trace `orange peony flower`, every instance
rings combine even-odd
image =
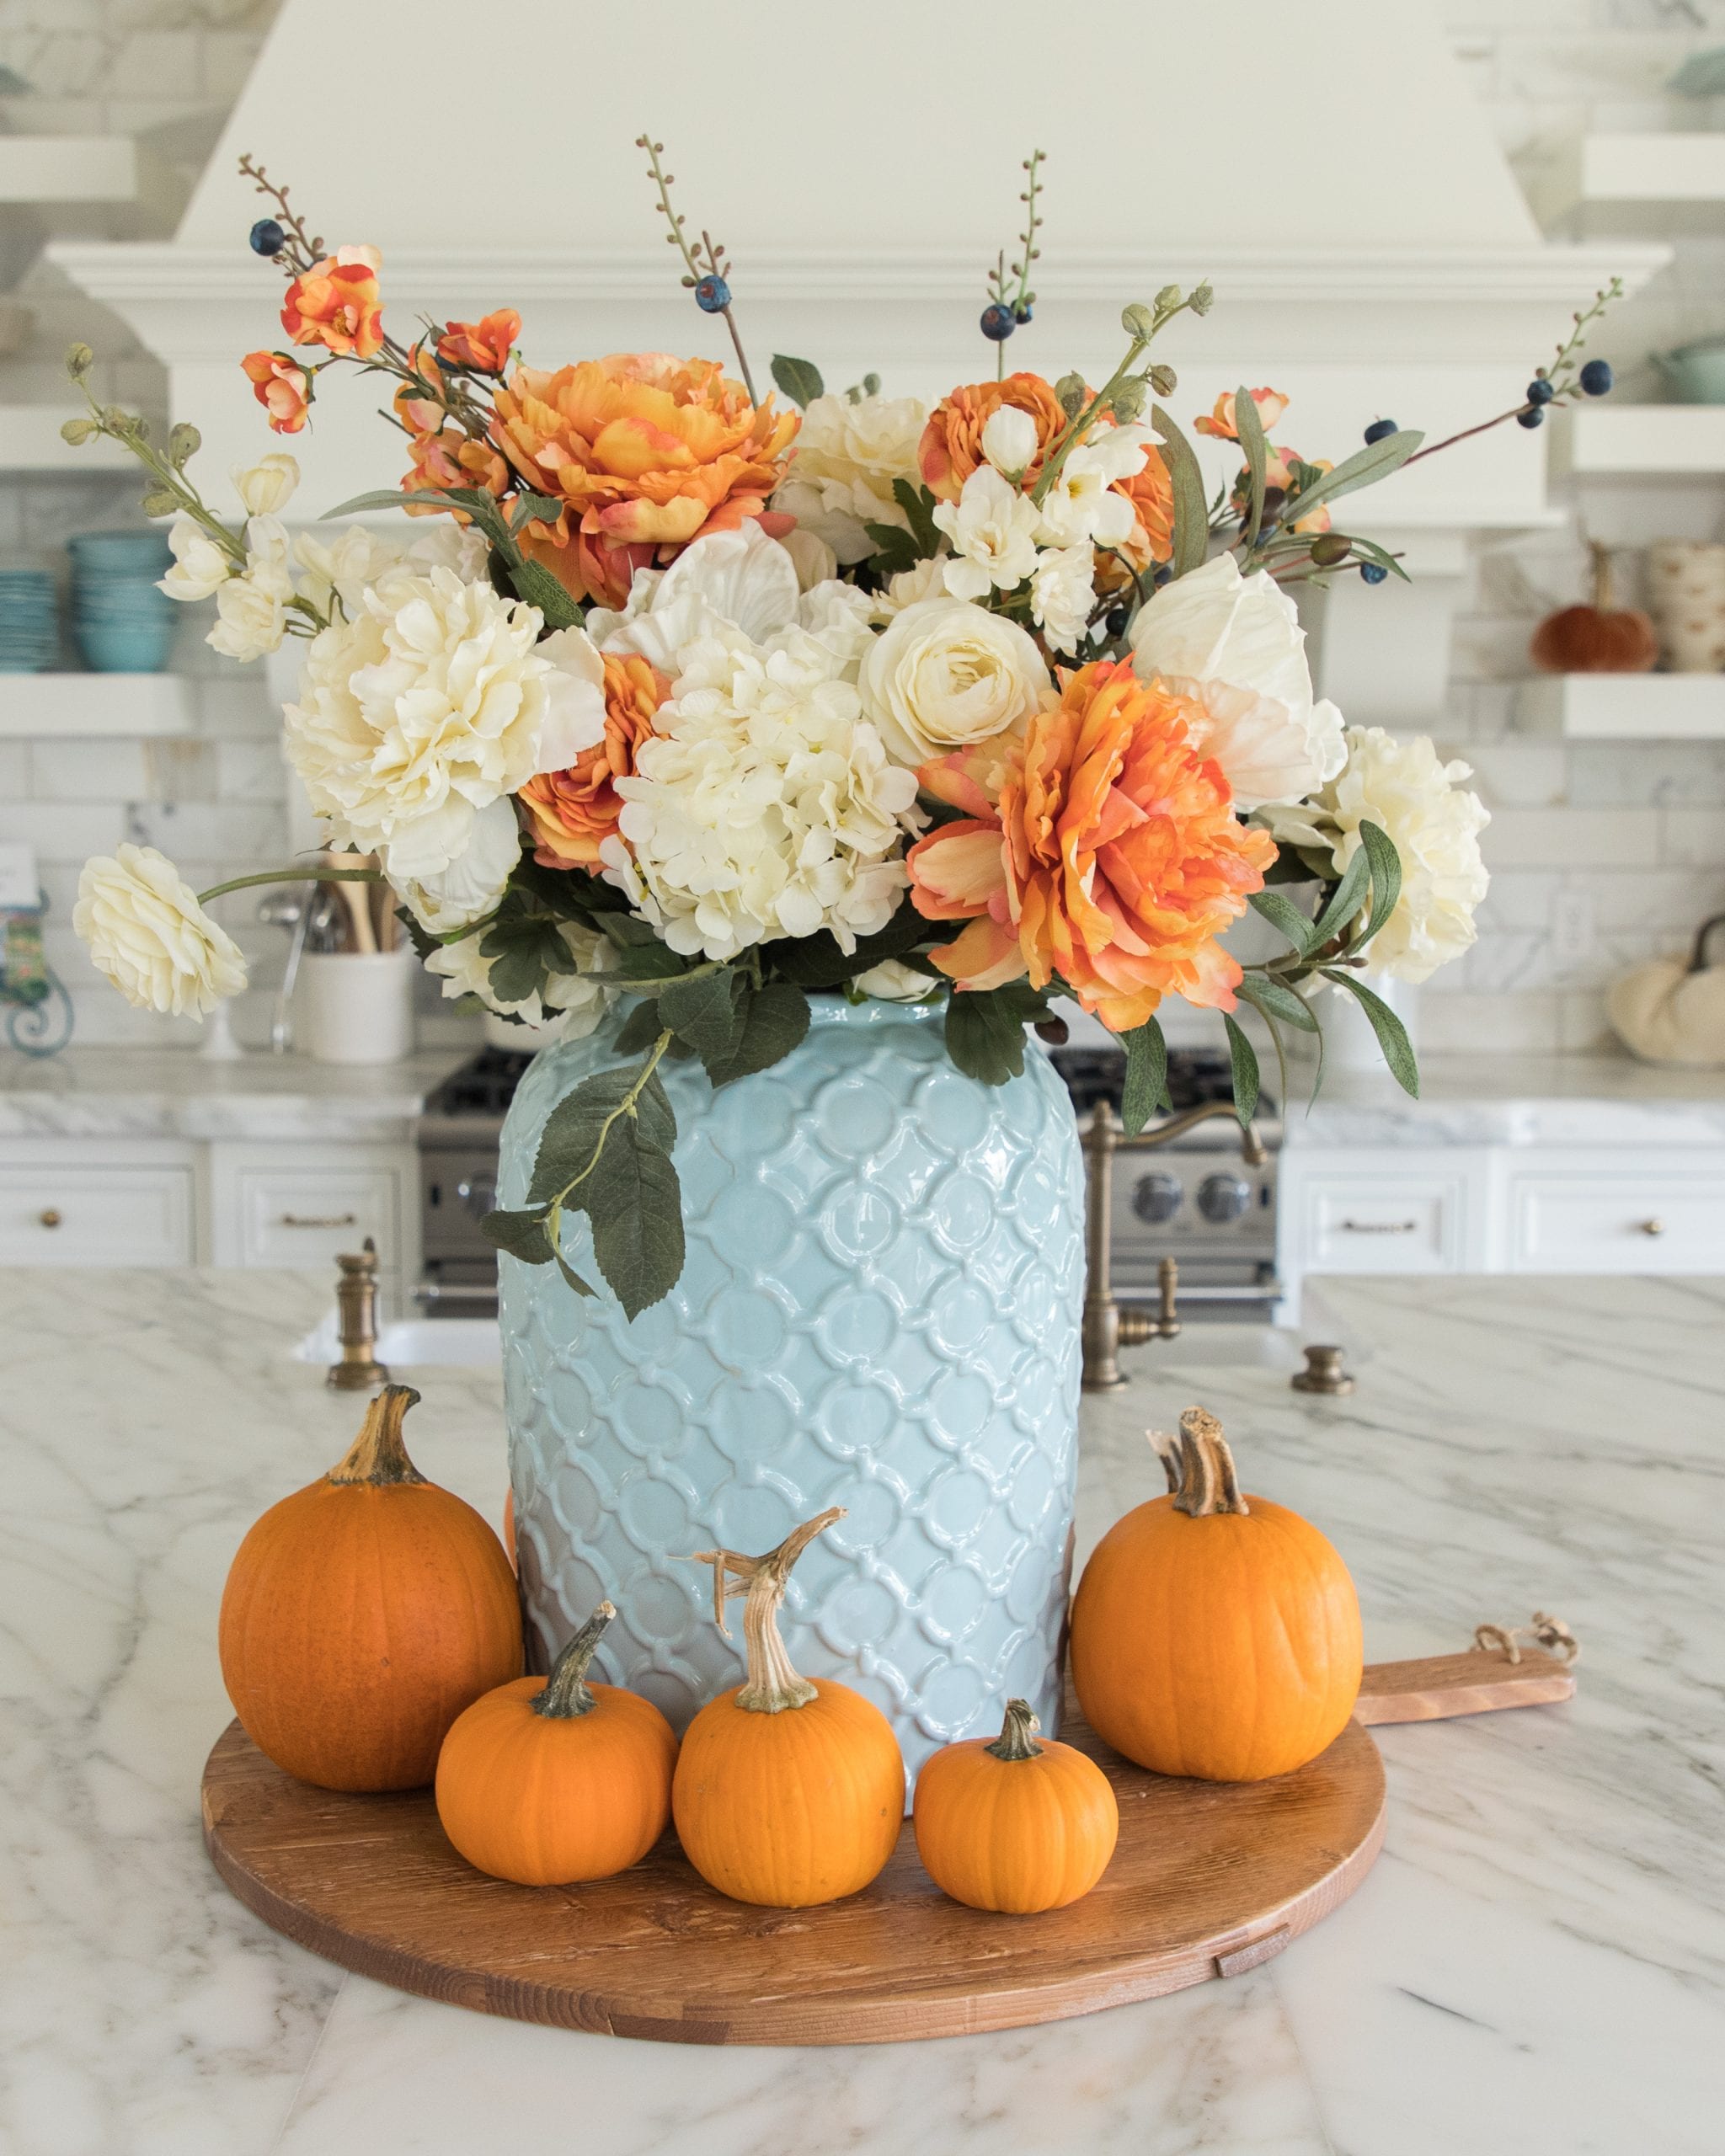
[[[989,417],[1004,403],[1028,413],[1037,426],[1039,448],[1024,477],[1027,487],[1039,478],[1046,451],[1069,423],[1051,386],[1037,375],[1021,371],[998,382],[987,382],[955,389],[929,415],[920,442],[918,458],[923,483],[942,501],[957,501],[965,480],[984,462],[980,436]]]
[[[291,343],[322,344],[337,355],[370,359],[381,349],[383,341],[377,279],[382,260],[375,248],[350,246],[318,262],[289,286],[280,317]]]
[[[776,413],[771,398],[756,408],[716,362],[650,354],[614,355],[547,373],[521,366],[494,396],[495,445],[534,491],[560,499],[565,506],[554,524],[531,524],[521,535],[525,550],[552,568],[574,596],[622,606],[636,568],[667,561],[696,537],[759,517],[782,476],[783,459],[800,421],[795,413]]]
[[[1218,397],[1211,414],[1199,418],[1194,423],[1197,432],[1217,438],[1237,440],[1234,392],[1226,392]],[[1252,390],[1251,396],[1264,431],[1267,435],[1286,410],[1290,399],[1282,393],[1266,387]]]
[[[1232,1010],[1242,969],[1216,940],[1262,884],[1277,850],[1268,834],[1238,824],[1220,768],[1192,747],[1190,728],[1200,709],[1156,684],[1141,684],[1129,665],[1097,662],[1070,675],[1059,705],[1031,718],[1023,741],[999,740],[923,766],[918,778],[927,790],[968,814],[923,837],[907,857],[915,905],[927,919],[968,921],[957,940],[931,955],[961,990],[989,990],[1026,975],[1039,988],[1058,976],[1085,1006],[1118,1033],[1141,1026],[1169,992],[1201,1006]]]
[[[437,339],[437,356],[447,364],[462,366],[480,371],[500,375],[506,367],[521,326],[520,315],[513,309],[503,309],[487,315],[478,324],[451,321]]]
[[[631,654],[604,657],[605,735],[567,771],[542,773],[530,780],[516,797],[535,846],[535,860],[545,867],[597,868],[601,841],[614,830],[622,803],[616,791],[616,781],[633,775],[636,744],[652,732],[654,714],[670,693],[670,683],[644,658]]]
[[[270,429],[280,434],[295,434],[305,429],[312,392],[308,374],[288,355],[259,350],[245,356],[242,362],[243,369],[254,385],[254,394],[268,412]]]

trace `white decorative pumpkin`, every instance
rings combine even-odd
[[[1608,990],[1606,1012],[1615,1031],[1632,1054],[1650,1062],[1691,1068],[1725,1068],[1725,965],[1709,966],[1706,954],[1710,933],[1725,926],[1725,914],[1702,923],[1690,954],[1653,961],[1621,976]]]

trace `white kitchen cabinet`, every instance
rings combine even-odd
[[[1295,1147],[1283,1153],[1279,1198],[1282,1225],[1280,1269],[1285,1280],[1307,1273],[1429,1273],[1487,1270],[1490,1170],[1484,1153],[1455,1148],[1317,1150]]]
[[[192,1263],[197,1253],[196,1149],[177,1142],[93,1140],[10,1141],[0,1154],[0,1264],[164,1267]]]
[[[317,1148],[301,1143],[213,1143],[209,1149],[211,1260],[213,1264],[332,1270],[338,1253],[356,1251],[369,1235],[377,1246],[380,1273],[412,1278],[419,1268],[417,1155],[410,1147],[350,1144]]]
[[[1725,1161],[1703,1166],[1690,1154],[1647,1150],[1622,1160],[1603,1161],[1595,1151],[1546,1155],[1509,1170],[1507,1178],[1508,1269],[1528,1273],[1725,1273]]]

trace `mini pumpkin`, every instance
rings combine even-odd
[[[1658,638],[1649,616],[1638,610],[1618,608],[1615,603],[1615,581],[1610,550],[1596,542],[1589,542],[1593,566],[1592,604],[1571,606],[1546,616],[1536,627],[1530,645],[1530,658],[1542,670],[1560,673],[1635,672],[1652,670],[1659,656]]]
[[[436,1769],[435,1802],[445,1831],[458,1852],[478,1870],[527,1886],[565,1884],[604,1878],[633,1865],[649,1852],[668,1824],[677,1742],[665,1718],[651,1702],[624,1689],[586,1681],[595,1649],[617,1610],[607,1599],[563,1647],[548,1678],[522,1677],[486,1694],[460,1714],[444,1740]]]
[[[726,1595],[743,1596],[748,1679],[703,1706],[684,1735],[673,1784],[673,1815],[684,1851],[708,1883],[738,1901],[782,1908],[811,1907],[858,1892],[880,1872],[895,1847],[905,1808],[905,1769],[894,1732],[880,1710],[854,1689],[831,1679],[804,1679],[793,1667],[777,1625],[792,1566],[810,1541],[845,1514],[835,1507],[797,1527],[777,1548],[756,1558],[716,1549],[696,1559],[713,1566],[715,1618],[722,1631]]]
[[[219,1651],[225,1686],[245,1731],[275,1764],[304,1780],[334,1790],[376,1791],[419,1786],[432,1780],[442,1739],[457,1716],[478,1696],[520,1673],[522,1646],[515,1578],[497,1535],[475,1510],[415,1470],[402,1441],[403,1417],[420,1396],[409,1387],[387,1386],[369,1404],[363,1429],[342,1461],[318,1481],[274,1505],[248,1530],[230,1567],[219,1615]]]
[[[1127,1513],[1103,1538],[1087,1566],[1071,1610],[1071,1674],[1084,1714],[1098,1734],[1128,1758],[1162,1774],[1225,1781],[1249,1781],[1289,1773],[1316,1756],[1340,1734],[1354,1710],[1362,1673],[1361,1628],[1356,1593],[1343,1560],[1322,1532],[1285,1508],[1241,1492],[1221,1425],[1195,1406],[1181,1417],[1179,1438],[1159,1438],[1170,1492]]]
[[[992,1742],[975,1739],[948,1745],[932,1756],[918,1775],[913,1815],[917,1850],[930,1876],[952,1898],[975,1908],[1028,1914],[1065,1906],[1089,1892],[1101,1877],[1116,1847],[1119,1808],[1106,1776],[1092,1760],[1072,1747],[1050,1740],[1037,1741],[1040,1724],[1026,1700],[1008,1700],[1001,1735]]]

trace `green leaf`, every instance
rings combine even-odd
[[[1383,480],[1406,462],[1423,443],[1423,432],[1405,429],[1365,447],[1284,504],[1281,523],[1288,530],[1320,505]]]
[[[990,1086],[1001,1084],[1023,1072],[1025,1050],[1024,1027],[1051,1015],[1046,995],[1020,981],[993,990],[953,992],[947,1006],[944,1031],[947,1049],[957,1068]]]
[[[930,490],[900,476],[893,481],[893,496],[906,516],[919,558],[930,558],[938,552],[943,537],[934,520],[935,497]]]
[[[1242,1127],[1250,1121],[1257,1109],[1261,1084],[1258,1059],[1250,1040],[1231,1015],[1223,1013],[1230,1053],[1235,1111]]]
[[[414,502],[446,506],[446,499],[441,491],[387,489],[369,492],[353,498],[322,514],[319,520],[328,520],[343,516],[400,508],[404,503]]]
[[[1284,983],[1249,974],[1238,986],[1237,993],[1268,1020],[1279,1019],[1303,1032],[1317,1033],[1318,1024],[1306,1001]]]
[[[1379,565],[1402,580],[1411,584],[1413,580],[1402,565],[1400,558],[1376,542],[1355,535],[1350,535],[1353,551],[1355,555]]]
[[[863,529],[873,543],[875,551],[869,558],[869,565],[881,578],[889,578],[915,567],[920,558],[911,535],[901,528],[865,520]]]
[[[741,1036],[742,1022],[735,1004],[740,976],[729,967],[668,983],[658,996],[657,1004],[662,1029],[669,1029],[699,1054],[704,1065],[724,1061],[733,1053]]]
[[[1357,851],[1311,931],[1310,948],[1318,949],[1337,935],[1351,921],[1365,902],[1370,885],[1370,859],[1363,845]]]
[[[1127,1058],[1121,1107],[1121,1121],[1127,1135],[1137,1136],[1159,1107],[1168,1103],[1167,1045],[1159,1022],[1152,1016],[1143,1025],[1120,1037]]]
[[[782,393],[802,409],[825,393],[824,380],[819,369],[809,360],[782,355],[774,355],[770,364],[771,377]]]
[[[1252,894],[1248,901],[1254,910],[1279,931],[1301,955],[1311,947],[1312,920],[1277,890],[1263,889]]]
[[[591,1178],[586,1202],[598,1268],[631,1320],[669,1294],[681,1273],[685,1256],[680,1186],[670,1155],[649,1142],[639,1123],[623,1117],[611,1127]]]
[[[625,1019],[614,1043],[616,1052],[622,1055],[638,1054],[652,1047],[664,1028],[660,1022],[655,1000],[644,1000],[638,1003]]]
[[[788,982],[772,982],[745,1001],[740,1037],[728,1059],[705,1063],[709,1080],[715,1089],[774,1065],[799,1044],[808,1032],[810,1021],[809,1002],[801,989]]]
[[[944,934],[946,924],[928,922],[906,898],[885,928],[858,940],[852,953],[844,953],[830,933],[823,930],[810,937],[782,941],[766,947],[763,953],[776,974],[805,989],[835,988],[886,959],[904,958],[919,943]]]
[[[575,962],[554,921],[543,915],[499,920],[480,938],[480,954],[491,961],[489,985],[492,996],[499,1001],[513,1004],[544,991],[549,973],[574,970]]]
[[[518,535],[525,525],[531,521],[555,525],[565,505],[559,499],[528,492],[518,494],[511,506],[509,515],[509,529],[512,535]]]
[[[493,1210],[480,1222],[481,1232],[494,1246],[529,1264],[538,1265],[550,1262],[553,1256],[546,1230],[547,1209],[543,1206],[527,1211]]]
[[[1368,859],[1372,894],[1371,910],[1361,942],[1368,942],[1382,928],[1396,908],[1402,889],[1402,873],[1399,852],[1386,831],[1375,823],[1363,819],[1359,827],[1363,851]]]
[[[1246,456],[1248,477],[1248,500],[1246,536],[1248,546],[1255,545],[1263,520],[1268,450],[1258,408],[1248,388],[1242,387],[1236,391],[1234,402],[1235,423],[1240,442]]]
[[[560,1250],[555,1253],[555,1261],[564,1283],[580,1297],[592,1299],[596,1291],[570,1266]]]
[[[1412,1046],[1401,1020],[1386,1001],[1346,970],[1322,968],[1323,978],[1347,989],[1360,1004],[1370,1022],[1388,1068],[1403,1090],[1413,1097],[1419,1097],[1418,1070]]]
[[[541,563],[524,558],[510,566],[508,574],[521,598],[538,610],[547,628],[555,631],[579,625],[582,618],[578,605],[556,576]]]
[[[588,1206],[591,1174],[606,1133],[625,1121],[638,1129],[644,1142],[668,1153],[676,1141],[676,1126],[670,1101],[655,1071],[639,1090],[632,1117],[624,1109],[624,1103],[636,1091],[640,1075],[638,1065],[599,1072],[568,1093],[550,1113],[542,1131],[528,1195],[530,1205],[544,1205],[558,1199],[569,1209],[580,1209]]]
[[[444,947],[442,939],[424,928],[409,907],[403,905],[394,909],[395,916],[405,932],[417,956],[422,963]]]
[[[1209,541],[1209,514],[1201,469],[1188,439],[1166,410],[1160,406],[1152,406],[1152,423],[1164,446],[1164,459],[1169,472],[1173,499],[1173,551],[1171,566],[1176,579],[1200,566],[1207,557]]]

